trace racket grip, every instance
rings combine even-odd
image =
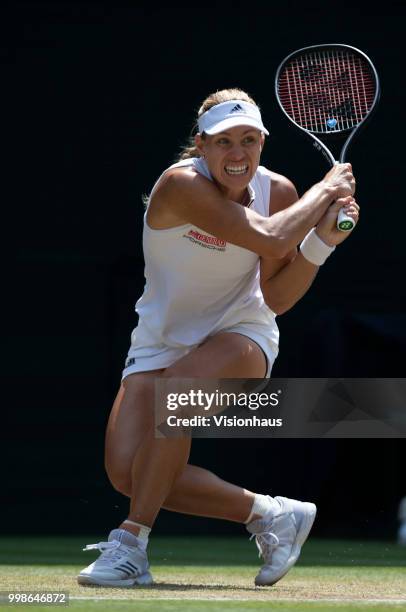
[[[337,219],[337,229],[344,232],[351,231],[353,228],[355,224],[354,220],[349,216],[345,213],[344,209],[340,209]]]

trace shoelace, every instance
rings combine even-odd
[[[263,558],[266,563],[269,563],[272,553],[279,545],[279,538],[274,534],[270,532],[261,532],[263,533],[251,534],[250,540],[255,537],[256,544],[259,552],[258,556]]]
[[[99,550],[103,555],[103,561],[112,562],[118,561],[122,557],[123,551],[119,551],[121,544],[118,540],[114,540],[109,542],[100,542],[96,544],[91,544],[87,545],[83,550],[85,551],[92,550]]]
[[[257,533],[253,533],[250,538],[250,540],[256,537],[256,543],[259,553],[259,557],[263,556],[264,562],[269,563],[273,552],[280,544],[280,540],[277,535],[269,531],[265,531]],[[292,510],[286,510],[280,513],[273,517],[272,523],[280,521],[280,519],[288,515],[292,514]],[[264,527],[264,524],[260,525]]]

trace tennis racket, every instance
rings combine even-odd
[[[291,122],[311,139],[316,149],[320,151],[331,166],[346,161],[347,150],[355,135],[371,116],[377,104],[380,94],[379,79],[376,70],[371,61],[362,51],[344,44],[325,44],[303,48],[292,53],[285,58],[278,68],[275,81],[276,98],[282,110]],[[354,222],[341,208],[337,221],[337,228],[342,231],[350,231],[354,226]],[[336,158],[331,150],[332,144],[336,147],[341,146],[341,151]]]

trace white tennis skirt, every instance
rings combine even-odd
[[[164,344],[160,344],[145,346],[132,342],[125,363],[125,367],[122,374],[122,379],[131,374],[159,369],[163,369],[168,367],[199,346],[198,344],[184,347],[171,347]],[[265,378],[269,378],[275,360],[278,354],[278,346],[268,336],[269,330],[267,326],[259,324],[248,323],[244,323],[220,330],[217,333],[229,332],[238,333],[248,337],[261,347],[266,357],[267,363],[267,370]]]

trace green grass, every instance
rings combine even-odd
[[[389,610],[406,610],[406,549],[388,543],[343,541],[311,540],[306,544],[299,562],[275,587],[259,588],[254,586],[253,579],[260,564],[255,546],[243,538],[151,538],[150,559],[156,583],[152,586],[132,589],[117,589],[79,586],[75,579],[77,572],[95,558],[98,554],[81,552],[83,545],[103,539],[97,537],[0,538],[0,590],[51,591],[68,591],[71,598],[69,608],[50,606],[13,606],[19,610],[58,610],[115,612],[115,610],[141,612],[232,612],[292,611],[349,612],[368,609],[378,612]],[[3,610],[12,610],[10,606],[0,606]]]
[[[237,601],[233,602],[227,601],[221,602],[197,601],[184,599],[175,601],[166,600],[137,602],[131,601],[110,602],[102,601],[70,602],[69,607],[40,607],[18,606],[17,610],[24,612],[32,612],[36,610],[63,611],[64,609],[68,612],[209,612],[279,612],[361,612],[394,612],[398,610],[405,610],[405,604],[395,604],[389,605],[371,604],[367,605],[363,604],[352,605],[348,604],[326,604],[325,602],[313,603],[298,602],[292,603],[272,601],[264,602],[257,601],[247,602]],[[12,607],[7,606],[3,609],[11,611]]]

